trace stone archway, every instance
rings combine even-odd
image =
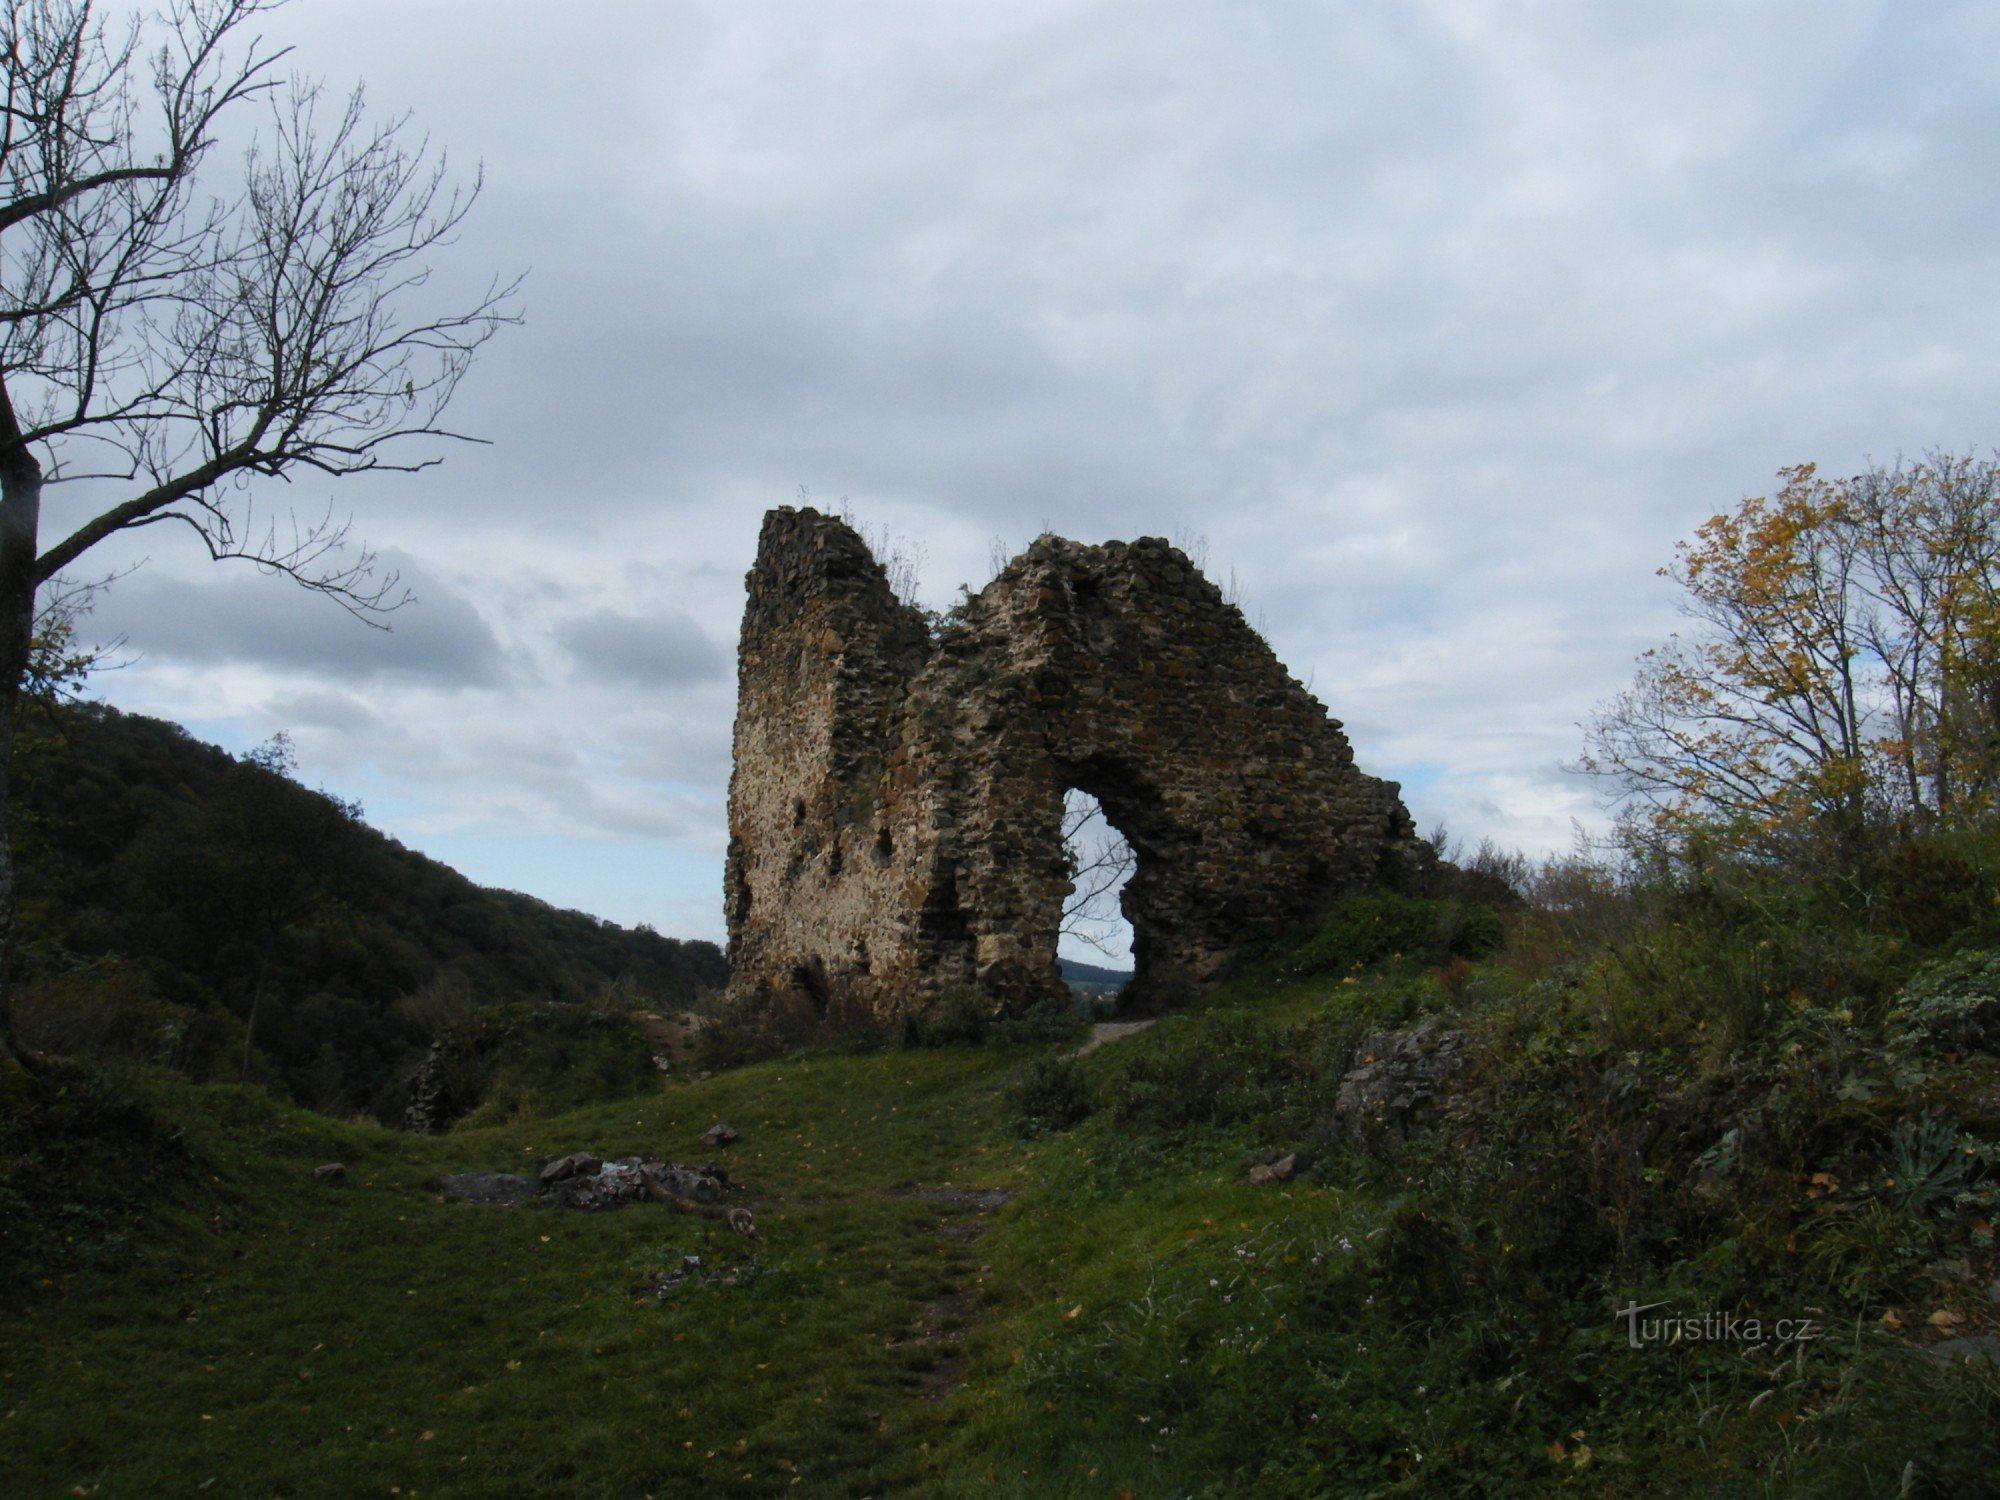
[[[1095,968],[1121,969],[1129,979],[1132,965],[1132,930],[1123,910],[1124,889],[1135,870],[1137,857],[1128,839],[1095,797],[1074,784],[1063,792],[1062,837],[1065,863],[1071,884],[1062,906],[1058,946],[1059,958],[1067,975],[1072,958]]]
[[[1287,673],[1266,644],[1179,551],[1156,539],[1096,546],[1042,537],[937,632],[892,596],[878,566],[849,527],[812,511],[781,509],[766,517],[741,643],[728,880],[733,992],[781,989],[807,964],[836,1010],[879,1018],[930,1006],[952,990],[973,989],[995,1010],[1063,992],[1054,949],[1067,882],[1060,832],[1063,793],[1074,785],[1096,797],[1139,857],[1123,906],[1134,930],[1136,1000],[1171,1005],[1211,983],[1249,935],[1308,918],[1337,895],[1378,882],[1426,854],[1393,785],[1359,772],[1338,723]]]

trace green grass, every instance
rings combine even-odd
[[[2000,1461],[2000,1366],[1943,1366],[1910,1338],[1932,1308],[1960,1307],[1981,1327],[1972,1290],[1996,1275],[1991,1224],[2000,1063],[1990,1052],[1895,1053],[1881,1029],[1984,1025],[1983,970],[1969,960],[1892,1004],[1917,962],[1860,942],[1779,939],[1736,918],[1669,943],[1652,931],[1588,961],[1288,974],[1280,961],[1062,1072],[1061,1110],[1049,1107],[1051,1042],[796,1056],[554,1116],[419,1138],[322,1119],[243,1088],[78,1071],[8,1130],[0,1203],[10,1309],[0,1339],[0,1493],[1104,1496],[1896,1493],[1979,1494]],[[448,1172],[532,1167],[573,1148],[702,1162],[701,1131],[720,1120],[743,1132],[724,1156],[759,1217],[761,1244],[648,1205],[599,1216],[471,1207],[437,1192]],[[1471,1121],[1373,1155],[1345,1148],[1324,1128],[1345,1059],[1360,1036],[1427,1015],[1479,1038]],[[1684,1344],[1631,1349],[1613,1310],[1626,1300],[1821,1320],[1810,1346]],[[663,1300],[645,1287],[693,1253],[736,1285],[683,1284]],[[1306,1170],[1287,1184],[1250,1184],[1252,1153],[1299,1150]],[[939,1190],[1004,1189],[1006,1205],[982,1214],[935,1196]],[[346,1161],[346,1187],[313,1183],[313,1165]],[[1701,1162],[1724,1183],[1717,1196],[1693,1188]],[[1740,1146],[1710,1150],[1749,1110]]]
[[[1004,1054],[933,1052],[760,1067],[695,1086],[532,1124],[425,1140],[335,1125],[238,1091],[149,1083],[149,1107],[188,1124],[187,1141],[204,1165],[208,1203],[156,1226],[179,1247],[167,1260],[57,1269],[15,1307],[0,1353],[0,1488],[10,1493],[181,1493],[205,1485],[234,1494],[505,1493],[865,1493],[937,1425],[926,1385],[941,1346],[922,1342],[930,1305],[981,1287],[980,1246],[939,1232],[960,1218],[899,1188],[1017,1183],[1021,1164],[994,1126]],[[440,1199],[439,1177],[466,1168],[522,1169],[571,1146],[701,1160],[700,1132],[720,1117],[744,1133],[726,1157],[759,1208],[765,1242],[753,1246],[716,1225],[644,1206],[598,1215],[486,1209]],[[664,1302],[641,1288],[690,1253],[718,1266],[755,1264],[760,1274],[735,1287],[688,1285]],[[350,1165],[347,1187],[314,1184],[311,1166],[336,1157]]]

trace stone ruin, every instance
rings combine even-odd
[[[1180,551],[1158,538],[1090,545],[1044,535],[939,626],[894,596],[881,565],[849,525],[811,509],[783,507],[765,516],[741,634],[726,886],[732,997],[800,996],[825,1017],[886,1022],[968,992],[992,1015],[1067,993],[1055,952],[1070,881],[1061,829],[1067,790],[1090,793],[1137,855],[1121,904],[1134,936],[1130,1002],[1156,1009],[1208,986],[1251,936],[1312,919],[1335,897],[1397,878],[1430,860],[1393,783],[1360,772],[1339,723],[1288,673],[1267,644]]]

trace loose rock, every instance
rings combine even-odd
[[[1296,1154],[1288,1154],[1268,1164],[1259,1162],[1252,1165],[1248,1175],[1251,1182],[1259,1185],[1273,1181],[1282,1182],[1290,1180],[1296,1174],[1297,1164]]]
[[[544,1165],[539,1173],[539,1180],[545,1187],[565,1181],[574,1177],[595,1175],[602,1165],[600,1159],[586,1152],[577,1152],[556,1159]]]
[[[1928,1347],[1927,1351],[1931,1356],[1946,1361],[1981,1361],[2000,1364],[2000,1335],[1981,1334],[1948,1338]]]
[[[1442,1095],[1448,1079],[1464,1061],[1464,1038],[1461,1032],[1442,1029],[1434,1021],[1423,1021],[1410,1028],[1367,1036],[1356,1049],[1354,1065],[1343,1078],[1333,1111],[1337,1132],[1357,1147],[1392,1145],[1432,1122],[1447,1101]]]

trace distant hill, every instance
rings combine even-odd
[[[1117,970],[1084,963],[1072,959],[1059,957],[1058,961],[1064,981],[1074,990],[1082,989],[1115,991],[1123,988],[1133,978],[1129,970]]]
[[[17,761],[15,831],[21,894],[16,1010],[51,1048],[140,1056],[202,1076],[234,1076],[241,1067],[243,1029],[253,1014],[258,1073],[314,1107],[394,1113],[414,1056],[436,1035],[441,1009],[542,1004],[682,1006],[727,977],[719,947],[619,926],[515,892],[487,889],[365,825],[358,806],[296,783],[276,755],[239,760],[166,722],[92,704],[65,708],[27,740]]]

